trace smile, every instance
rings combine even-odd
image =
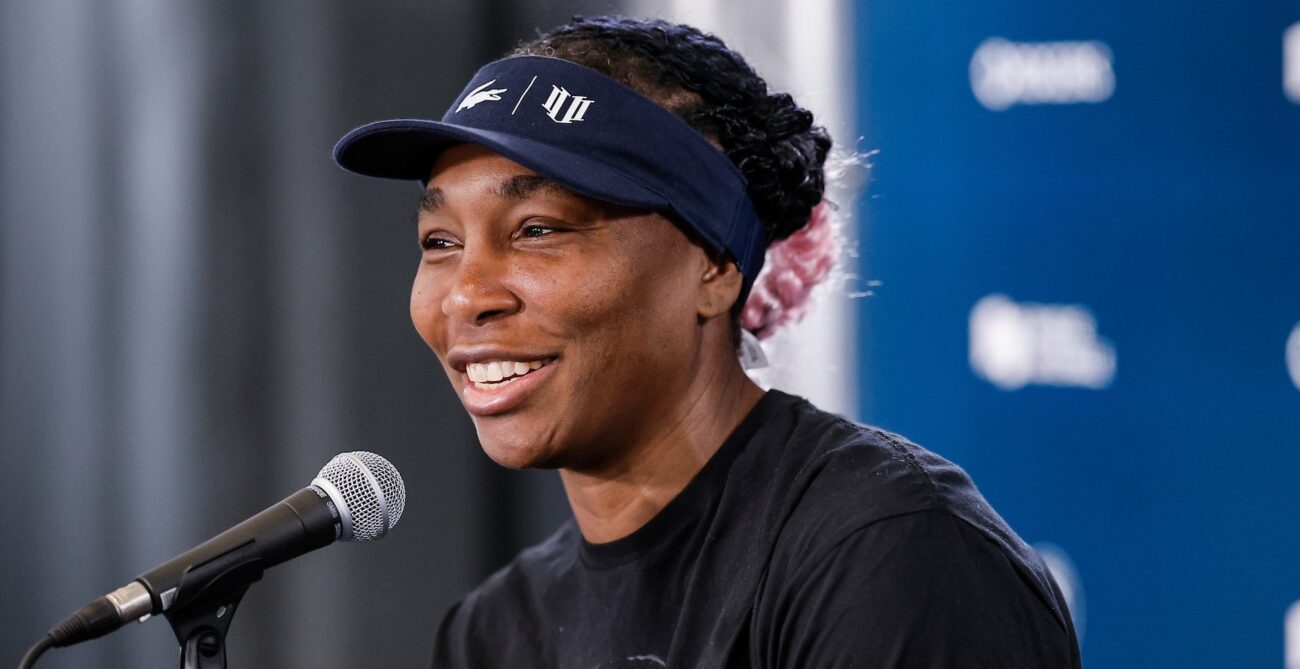
[[[521,407],[547,380],[554,373],[558,360],[555,356],[532,360],[502,360],[468,363],[464,367],[467,380],[461,391],[462,401],[471,415],[482,417],[501,415]]]
[[[545,366],[548,362],[543,360],[523,361],[514,361],[504,360],[481,363],[471,363],[466,365],[466,373],[471,383],[479,390],[488,391],[499,389]]]

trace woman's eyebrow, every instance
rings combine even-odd
[[[540,191],[549,191],[559,194],[573,196],[572,191],[545,177],[537,175],[516,175],[503,180],[495,186],[492,192],[494,196],[513,201],[523,200]],[[418,205],[418,213],[434,213],[445,204],[445,194],[439,187],[429,187],[421,193]]]
[[[438,210],[444,204],[444,195],[442,189],[435,187],[431,187],[423,191],[419,200],[418,213],[432,213]]]
[[[495,194],[504,199],[517,201],[525,199],[540,191],[551,191],[555,193],[573,196],[572,192],[548,178],[538,175],[515,175],[504,180],[498,184],[495,190]]]

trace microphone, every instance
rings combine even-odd
[[[52,647],[63,647],[105,635],[133,620],[143,622],[153,615],[171,612],[237,583],[247,584],[259,579],[263,570],[339,540],[364,542],[382,538],[394,527],[405,508],[405,484],[394,466],[383,457],[363,450],[339,454],[325,465],[308,486],[228,530],[141,575],[132,582],[86,605],[50,630],[48,638]]]

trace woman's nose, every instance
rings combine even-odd
[[[507,286],[508,260],[504,255],[483,249],[472,250],[466,249],[463,254],[452,285],[442,302],[442,310],[448,317],[470,325],[481,325],[501,317],[517,312],[520,307],[520,300]]]

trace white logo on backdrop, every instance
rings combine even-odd
[[[1060,546],[1049,543],[1037,543],[1032,546],[1042,559],[1060,589],[1074,624],[1077,637],[1081,643],[1085,635],[1086,619],[1086,603],[1082,582],[1072,560]]]
[[[972,91],[980,103],[990,110],[1002,111],[1016,104],[1049,104],[1098,103],[1110,98],[1116,85],[1111,52],[1106,44],[1096,41],[1074,41],[1027,43],[1018,43],[994,36],[980,44],[971,58],[969,72]]]
[[[1286,29],[1283,35],[1283,90],[1288,99],[1296,104],[1300,104],[1300,21]]]
[[[552,120],[558,123],[569,123],[582,121],[587,110],[595,101],[581,96],[573,96],[564,88],[553,85],[551,92],[543,106]],[[564,105],[568,102],[567,111]]]
[[[501,101],[500,95],[508,90],[504,88],[485,90],[497,80],[494,79],[476,88],[467,95],[457,108],[455,114],[465,109],[471,108],[482,102],[489,101]]]
[[[1285,356],[1289,373],[1292,380],[1297,389],[1300,389],[1300,323],[1297,324],[1290,334],[1287,343]]]
[[[969,356],[971,367],[977,374],[1004,390],[1013,390],[1032,384],[1100,389],[1110,384],[1116,374],[1117,356],[1112,344],[1098,336],[1096,321],[1090,311],[1082,305],[1064,305],[1017,303],[1005,296],[996,294],[984,297],[975,304],[969,316]]]

